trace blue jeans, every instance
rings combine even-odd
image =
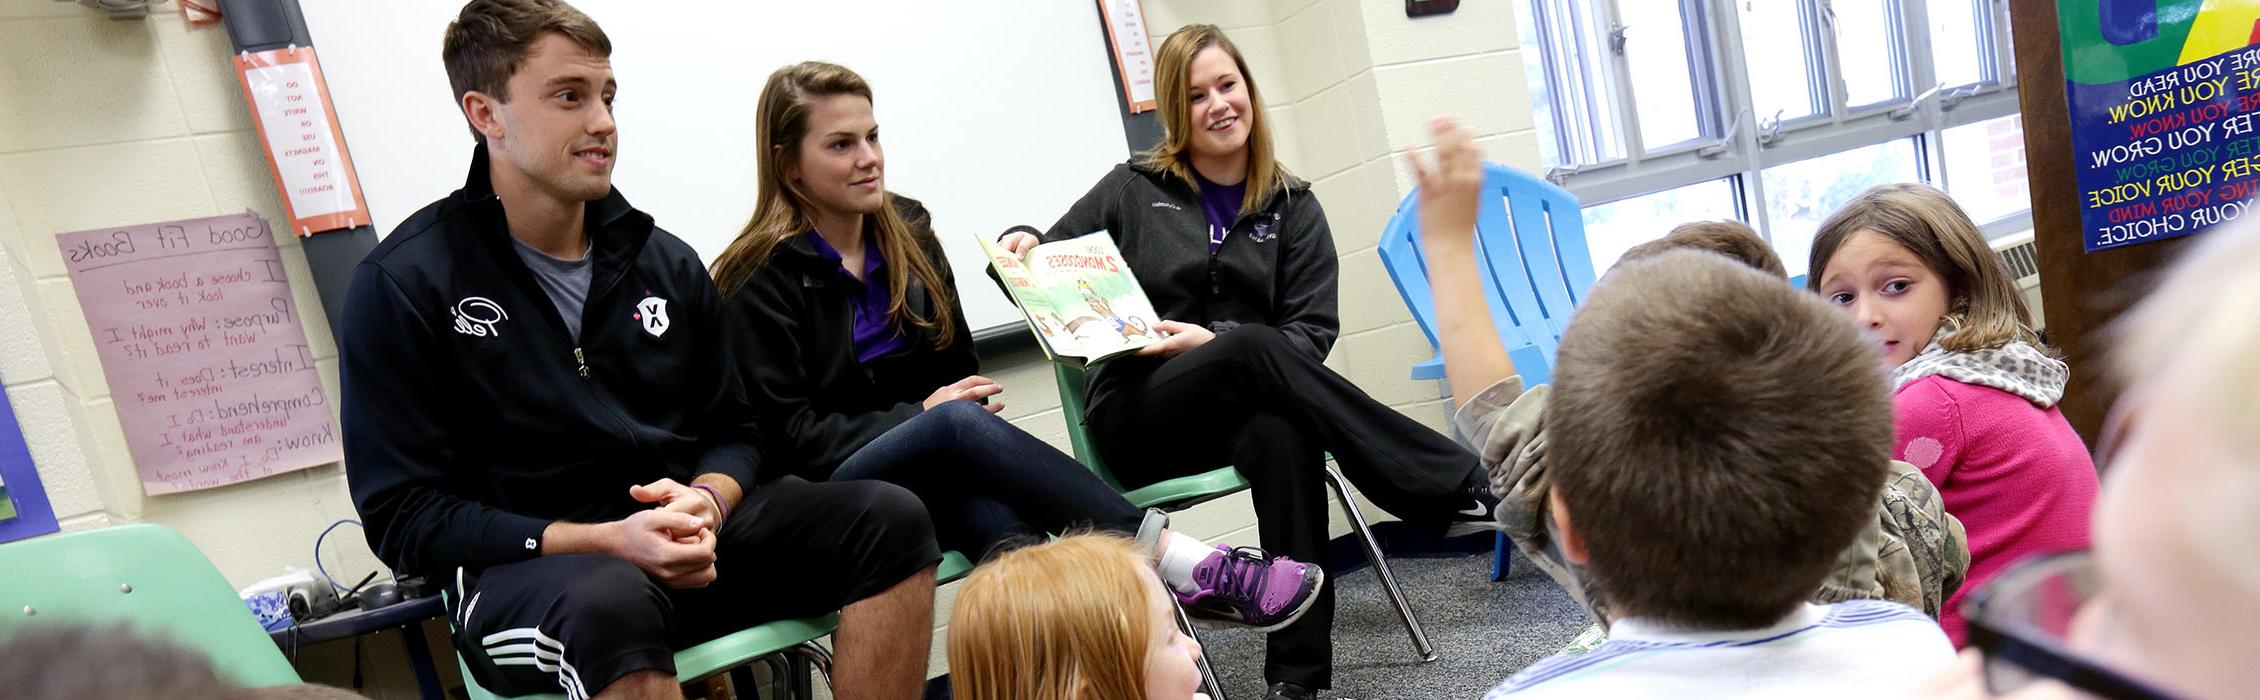
[[[1092,528],[1134,535],[1144,514],[1074,459],[977,405],[963,400],[943,403],[887,431],[854,453],[828,477],[833,481],[864,479],[892,482],[908,489],[927,505],[941,546],[984,558],[1000,542],[1020,536]]]

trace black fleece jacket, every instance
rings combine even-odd
[[[1116,166],[1041,236],[1046,243],[1108,230],[1157,310],[1165,319],[1205,326],[1220,335],[1243,323],[1272,326],[1316,358],[1324,359],[1338,335],[1338,264],[1327,218],[1307,182],[1290,177],[1286,186],[1274,189],[1259,206],[1242,212],[1215,255],[1208,252],[1209,228],[1200,195],[1191,183],[1136,160]],[[1098,411],[1123,382],[1152,372],[1165,358],[1125,356],[1094,368],[1088,384],[1090,410]]]
[[[550,521],[607,522],[651,506],[630,499],[627,487],[668,477],[685,483],[706,472],[726,474],[750,490],[760,464],[758,431],[733,368],[724,354],[720,301],[697,253],[631,206],[616,190],[586,206],[593,270],[578,343],[513,248],[502,205],[489,184],[484,146],[477,148],[465,188],[409,216],[360,263],[351,282],[341,323],[341,368],[345,463],[351,492],[373,551],[389,566],[403,573],[448,576],[459,566],[475,570],[539,556],[541,534]]]
[[[937,389],[979,371],[963,307],[956,299],[954,276],[931,228],[931,217],[920,202],[894,194],[889,198],[910,228],[918,247],[950,287],[956,340],[947,347],[935,348],[934,333],[906,326],[904,348],[860,364],[853,344],[854,309],[861,286],[844,272],[837,261],[820,255],[804,236],[795,236],[775,247],[770,260],[724,301],[731,328],[729,345],[748,390],[762,410],[761,424],[782,464],[792,464],[793,473],[814,480],[824,479],[853,453],[883,433],[921,413],[923,400]],[[912,310],[930,316],[935,297],[913,277],[906,292]],[[884,275],[902,274],[903,267],[891,259],[881,269]]]

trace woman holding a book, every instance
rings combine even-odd
[[[743,231],[713,264],[738,371],[771,439],[769,474],[788,473],[812,480],[876,479],[900,484],[922,497],[945,547],[983,556],[1008,537],[1092,527],[1137,535],[1180,600],[1197,612],[1265,629],[1289,624],[1306,610],[1323,583],[1323,570],[1251,548],[1217,547],[1163,528],[1162,518],[1143,514],[1072,458],[994,415],[1003,405],[990,401],[1003,387],[981,375],[952,277],[923,205],[883,189],[883,158],[868,83],[843,66],[807,61],[772,73],[757,107],[757,208]]]
[[[1410,522],[1493,530],[1492,499],[1474,454],[1374,399],[1321,363],[1338,335],[1336,254],[1324,213],[1306,182],[1290,176],[1276,159],[1259,92],[1233,43],[1213,25],[1190,25],[1168,36],[1155,55],[1156,96],[1165,131],[1161,145],[1113,169],[1042,236],[1009,233],[998,245],[1019,255],[1041,244],[1108,230],[1163,321],[1155,326],[1169,337],[1093,369],[1088,386],[1088,424],[1097,449],[1118,477],[1133,486],[1233,465],[1251,482],[1262,542],[1272,550],[1307,561],[1322,559],[1328,539],[1324,463],[1330,452],[1350,479],[1378,505]],[[1326,590],[1310,616],[1270,637],[1266,673],[1273,697],[1301,698],[1330,685],[1332,590]]]

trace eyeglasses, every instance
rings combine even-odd
[[[2100,589],[2094,561],[2088,551],[2038,557],[2019,564],[1967,597],[1962,607],[1973,645],[1985,656],[1984,675],[1989,691],[1999,695],[2048,678],[2098,697],[2120,700],[2169,699],[2173,696],[2072,652],[2068,638],[2074,621],[2085,615],[2098,614],[2096,607],[2085,605]]]

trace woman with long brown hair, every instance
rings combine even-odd
[[[1234,611],[1226,618],[1265,629],[1286,625],[1305,611],[1323,582],[1322,570],[1248,548],[1216,547],[1162,528],[1159,516],[1147,517],[1069,456],[997,417],[999,384],[981,375],[950,271],[923,204],[884,189],[884,161],[868,83],[844,66],[807,61],[780,69],[768,79],[757,108],[758,202],[748,225],[712,266],[732,329],[730,348],[752,400],[764,409],[763,427],[786,471],[813,480],[875,479],[904,485],[925,501],[943,546],[981,555],[1003,539],[1033,532],[1057,533],[1086,525],[1140,536],[1171,587]]]
[[[1192,24],[1171,34],[1158,49],[1154,74],[1165,132],[1161,145],[1113,169],[1040,238],[1048,242],[1108,230],[1165,321],[1155,325],[1171,337],[1094,369],[1088,386],[1090,435],[1118,478],[1140,485],[1233,464],[1251,483],[1262,543],[1268,548],[1309,562],[1323,557],[1327,535],[1324,461],[1330,452],[1364,495],[1406,521],[1492,530],[1490,491],[1474,456],[1438,433],[1375,400],[1322,363],[1338,334],[1336,254],[1326,218],[1308,183],[1291,176],[1275,158],[1259,91],[1240,53],[1220,29]],[[1266,673],[1273,697],[1302,698],[1330,685],[1332,593],[1329,589],[1304,620],[1270,637]],[[999,241],[1017,254],[1039,244],[1038,236],[1016,232]]]

